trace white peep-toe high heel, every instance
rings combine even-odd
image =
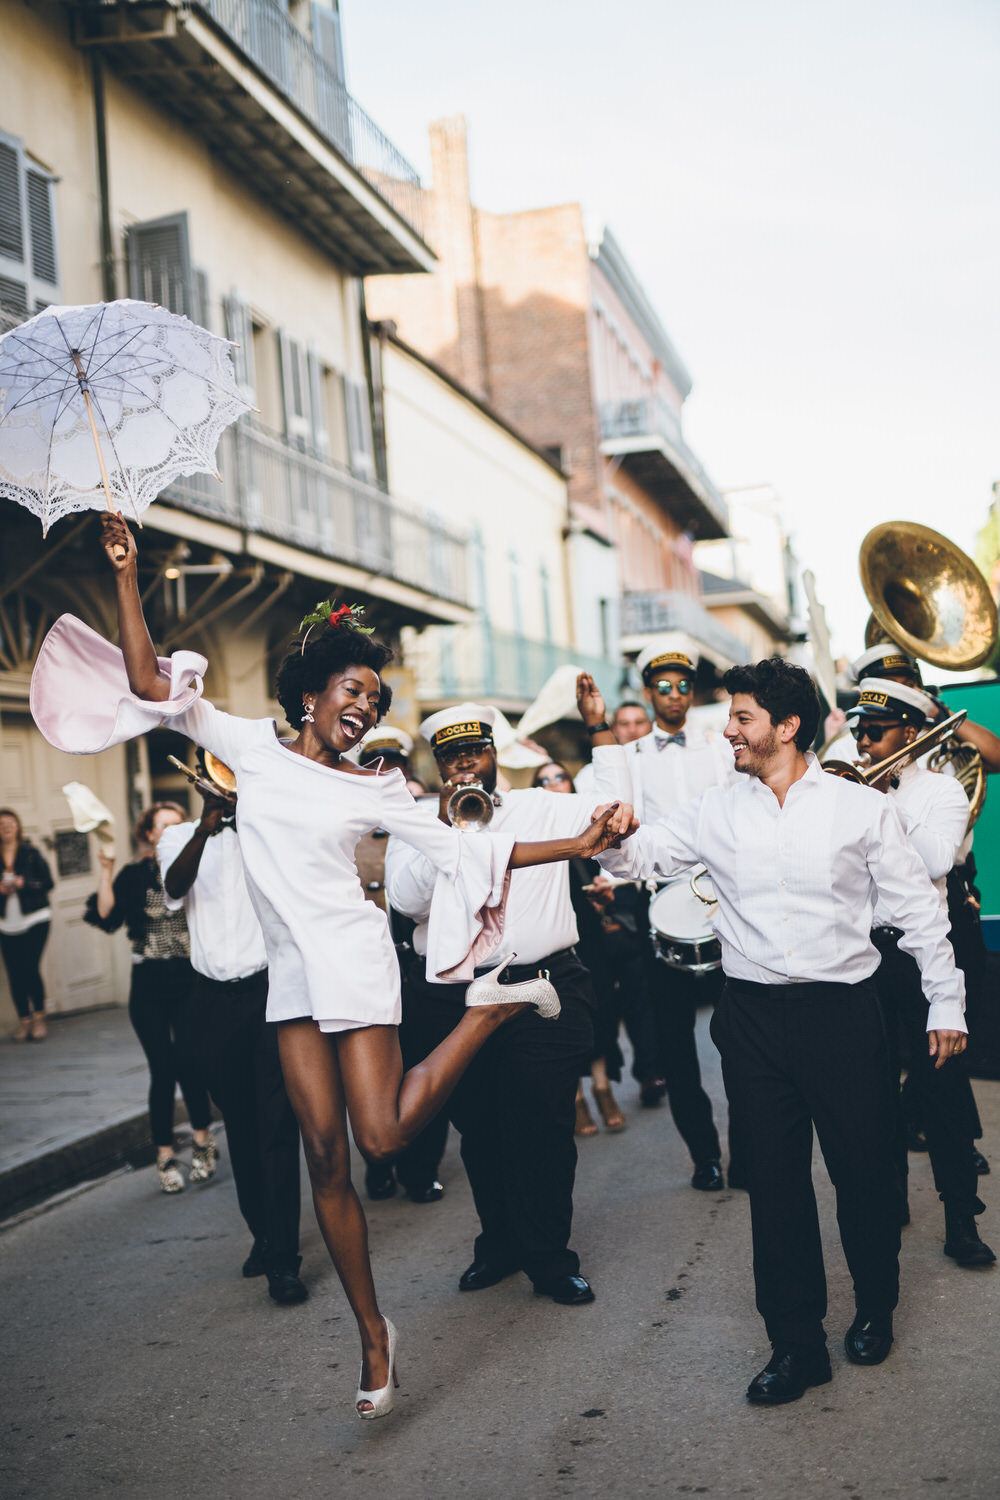
[[[550,981],[548,971],[539,971],[536,977],[520,982],[502,985],[498,981],[500,975],[513,961],[517,954],[512,954],[495,968],[484,975],[476,977],[468,986],[465,1003],[467,1008],[489,1005],[511,1005],[528,1003],[534,1006],[540,1017],[547,1019],[556,1019],[562,1009],[557,991]]]
[[[399,1382],[396,1364],[396,1356],[398,1337],[394,1324],[387,1318],[383,1318],[387,1330],[389,1377],[385,1386],[377,1390],[364,1390],[360,1384],[363,1377],[363,1362],[359,1374],[359,1381],[355,1402],[355,1410],[361,1419],[372,1420],[389,1415],[394,1408],[394,1389],[398,1388]],[[358,1404],[363,1401],[371,1402],[371,1410],[358,1410]]]

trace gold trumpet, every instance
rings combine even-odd
[[[461,830],[470,831],[481,831],[491,823],[494,813],[494,804],[493,799],[480,782],[474,781],[457,786],[447,803],[447,815],[450,823]]]
[[[918,758],[949,738],[966,718],[966,710],[961,710],[931,728],[898,750],[869,766],[864,766],[836,759],[825,762],[821,768],[830,774],[864,785],[877,787],[882,781],[890,777],[907,763]]]
[[[236,776],[230,767],[203,748],[200,752],[204,773],[194,770],[173,755],[168,755],[167,760],[187,778],[189,782],[205,795],[234,801],[237,794]]]

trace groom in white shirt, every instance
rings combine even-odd
[[[740,1117],[751,1203],[757,1303],[772,1343],[773,1357],[746,1391],[754,1404],[779,1405],[832,1378],[825,1336],[826,1285],[811,1167],[814,1126],[836,1193],[841,1238],[854,1283],[857,1314],[844,1340],[849,1360],[866,1365],[881,1363],[893,1344],[892,1313],[898,1299],[899,1187],[894,1158],[895,1104],[884,1029],[872,978],[880,959],[870,935],[877,900],[881,917],[901,930],[900,946],[917,960],[929,1005],[927,1046],[938,1067],[965,1049],[964,984],[954,962],[939,898],[888,797],[825,773],[808,749],[816,734],[820,703],[806,671],[778,658],[730,670],[724,682],[733,697],[726,732],[738,776],[641,829],[619,850],[601,855],[601,865],[622,878],[667,877],[704,863],[720,900],[716,922],[727,983],[713,1020],[712,1034],[721,1053],[727,1092]],[[618,783],[606,754],[595,767],[599,788],[617,796]]]

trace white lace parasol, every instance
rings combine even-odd
[[[223,429],[252,407],[236,388],[230,342],[159,306],[131,299],[88,306],[50,307],[0,338],[0,496],[17,502],[40,518],[44,534],[61,516],[88,509],[120,509],[136,521],[164,488],[181,476],[216,471],[215,452]]]

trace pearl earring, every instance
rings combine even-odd
[[[303,723],[314,723],[314,716],[310,707],[305,705],[305,711],[303,715]]]

